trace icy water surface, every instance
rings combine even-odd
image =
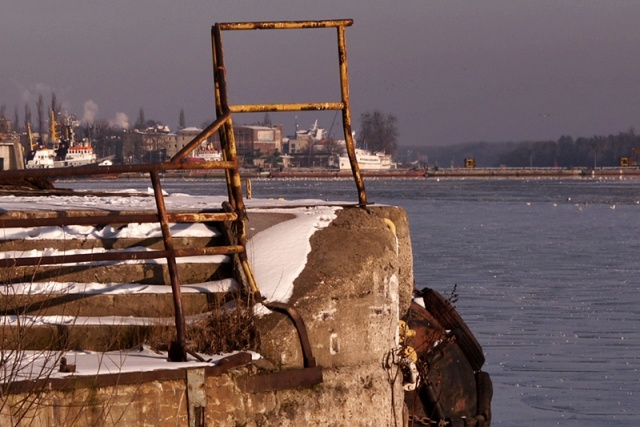
[[[402,206],[408,212],[414,251],[416,284],[450,293],[457,284],[458,310],[482,345],[486,355],[484,370],[490,373],[494,384],[493,426],[623,426],[640,425],[640,228],[640,181],[544,180],[366,180],[368,201]],[[315,198],[358,201],[355,186],[351,180],[253,180],[253,197]],[[200,194],[224,191],[222,182],[166,181],[164,188],[169,192]],[[146,189],[146,181],[92,183],[97,186]],[[59,184],[66,187],[85,187],[87,182]]]

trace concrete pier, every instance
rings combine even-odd
[[[407,215],[400,207],[367,207],[342,207],[326,227],[316,231],[309,240],[311,249],[303,269],[294,282],[293,292],[289,302],[304,320],[317,369],[301,371],[303,375],[321,375],[322,381],[313,385],[298,385],[296,381],[270,389],[260,378],[271,378],[301,369],[305,363],[299,337],[290,319],[280,313],[272,312],[254,320],[260,340],[259,361],[242,350],[218,363],[166,363],[166,367],[148,372],[94,373],[90,375],[52,373],[31,381],[22,381],[16,376],[3,386],[4,401],[0,409],[0,425],[13,425],[27,421],[33,426],[63,425],[68,426],[164,426],[187,425],[254,426],[345,425],[404,426],[402,378],[398,366],[390,362],[398,348],[398,320],[409,308],[413,284],[412,256]],[[150,293],[118,297],[98,296],[62,303],[57,306],[59,314],[121,310],[130,309],[133,298],[137,316],[172,316],[170,305],[156,302],[161,295]],[[248,211],[250,235],[255,236],[294,217],[284,206],[273,213]],[[102,327],[78,328],[86,339],[73,342],[88,347],[117,333],[113,324]],[[129,267],[101,274],[112,282],[125,283],[144,273]],[[79,268],[75,277],[43,275],[43,280],[95,281],[98,270]],[[74,324],[64,328],[49,324],[48,329],[56,343],[60,333],[71,336]],[[195,281],[221,267],[206,265],[190,271]],[[191,315],[206,314],[207,304],[199,305],[194,301],[189,308]],[[181,239],[180,246],[202,245],[203,241]],[[158,271],[148,278],[147,285],[161,278],[163,273]],[[4,251],[13,243],[4,241]],[[57,242],[69,248],[70,242]],[[154,313],[145,312],[144,307],[149,307]],[[5,314],[9,303],[5,296]],[[4,324],[5,333],[12,328]],[[203,302],[212,296],[203,295]]]

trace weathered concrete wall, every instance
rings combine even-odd
[[[405,212],[397,207],[377,207],[366,210],[355,208],[339,211],[338,216],[328,227],[315,233],[311,240],[312,248],[306,267],[296,281],[291,302],[301,313],[306,323],[315,356],[320,366],[327,367],[350,366],[381,361],[382,356],[395,344],[395,332],[399,312],[405,313],[410,302],[413,285],[412,257],[408,224]],[[302,366],[302,357],[295,331],[287,318],[275,314],[259,323],[263,339],[261,354],[283,368]],[[396,236],[385,222],[385,218],[392,221],[396,229]]]
[[[312,249],[305,268],[296,281],[291,303],[304,318],[315,359],[323,371],[324,382],[310,387],[255,393],[241,393],[237,379],[266,372],[299,368],[303,363],[299,340],[291,321],[279,313],[267,315],[258,322],[261,336],[263,363],[234,370],[225,375],[208,377],[206,381],[205,425],[228,426],[290,426],[311,425],[334,426],[350,425],[373,426],[404,426],[402,378],[396,365],[386,366],[397,346],[398,319],[408,308],[413,287],[412,256],[407,215],[402,209],[394,207],[373,207],[367,209],[351,208],[338,211],[336,219],[327,227],[315,233],[311,240]],[[39,412],[29,413],[33,426],[73,425],[80,426],[165,426],[188,425],[186,381],[166,380],[117,387],[83,388],[68,391],[42,392],[37,396],[46,404],[37,405]],[[0,418],[0,425],[15,424],[9,415],[9,405],[4,405]],[[24,395],[11,395],[12,402],[21,399]]]

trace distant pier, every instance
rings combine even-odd
[[[437,168],[429,168],[426,173],[426,177],[431,178],[489,178],[493,177],[500,178],[571,178],[596,177],[617,177],[621,176],[632,177],[640,177],[640,167],[614,167],[592,168],[556,168],[552,167],[550,168]]]

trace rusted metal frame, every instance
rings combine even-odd
[[[326,110],[340,110],[344,109],[344,103],[340,102],[317,102],[315,103],[293,103],[271,104],[248,104],[238,105],[238,104],[229,106],[230,111],[233,113],[244,113],[267,112],[307,111]]]
[[[231,116],[230,112],[223,113],[212,123],[186,145],[175,155],[170,159],[169,163],[176,164],[174,163],[179,163],[184,159],[194,150],[215,133]]]
[[[353,20],[330,20],[326,21],[295,21],[273,22],[222,23],[215,25],[216,38],[221,39],[220,32],[224,30],[287,29],[326,28],[333,27],[337,28],[339,58],[340,80],[342,103],[313,103],[267,104],[228,105],[226,96],[222,105],[228,106],[231,112],[245,113],[250,112],[268,112],[318,110],[341,110],[347,151],[358,193],[359,203],[362,207],[368,204],[364,183],[357,160],[355,152],[355,144],[352,134],[347,58],[345,28],[353,24]],[[221,57],[221,42],[217,50]]]
[[[344,39],[344,26],[351,25],[352,21],[315,22],[254,23],[236,24],[216,24],[212,30],[213,46],[214,78],[217,114],[228,111],[239,112],[290,111],[331,109],[342,110],[344,128],[352,169],[358,188],[360,205],[366,205],[366,197],[355,154],[355,149],[351,133],[351,121],[349,109],[349,98],[346,59],[346,49]],[[221,35],[221,30],[271,29],[319,28],[333,26],[338,27],[338,36],[342,103],[272,104],[228,106],[225,71]],[[252,383],[245,382],[244,386],[254,391],[260,391],[283,387],[291,387],[297,381],[316,383],[322,382],[322,372],[316,365],[303,319],[293,307],[287,304],[272,302],[265,302],[266,307],[286,315],[291,319],[299,335],[305,368],[291,372],[284,372],[252,379]],[[240,182],[235,169],[227,170],[230,197],[235,203],[231,206],[239,215],[236,232],[238,244],[246,245],[246,236],[244,232],[244,209]],[[224,134],[221,133],[221,141],[225,147],[226,160],[234,160],[236,155],[232,119],[224,124]],[[246,251],[239,255],[245,277],[260,301],[260,294],[246,256]],[[308,374],[309,380],[305,379]]]
[[[221,143],[224,143],[226,156],[225,160],[235,163],[236,167],[228,169],[228,189],[231,203],[239,217],[239,221],[245,219],[245,208],[242,193],[242,186],[237,163],[237,151],[233,129],[233,119],[229,118],[222,127],[221,139]],[[217,23],[213,28],[212,32],[213,38],[213,57],[216,103],[216,116],[225,114],[230,111],[229,107],[227,86],[226,81],[226,70],[224,60],[222,37],[220,27]]]
[[[212,29],[212,52],[214,72],[214,81],[216,100],[216,114],[220,115],[229,111],[228,95],[226,81],[226,72],[224,61],[222,37],[220,24],[216,24]],[[239,171],[237,168],[226,170],[229,198],[231,207],[239,217],[234,222],[234,237],[239,245],[246,247],[246,231],[245,227],[246,213],[242,192],[242,186]],[[224,150],[225,159],[237,163],[237,151],[233,129],[233,121],[231,117],[222,127],[220,137]],[[238,254],[241,266],[249,286],[257,301],[262,299],[258,286],[248,261],[246,251]]]
[[[212,61],[214,88],[214,99],[216,112],[216,116],[218,117],[229,113],[226,85],[226,73],[222,51],[222,38],[219,26],[217,24],[212,27],[211,33],[212,53]],[[230,128],[233,134],[233,120],[229,118],[219,130],[219,137],[224,161],[226,161],[232,158],[229,148],[228,136]],[[235,208],[234,194],[231,183],[231,173],[228,168],[225,172],[227,187],[228,199],[230,204]]]
[[[23,257],[12,259],[0,259],[0,268],[53,265],[89,262],[114,261],[142,260],[166,258],[173,253],[176,258],[213,255],[235,255],[245,252],[245,247],[238,245],[229,245],[225,246],[221,246],[198,248],[183,248],[175,249],[172,253],[166,250],[142,251],[121,251],[97,253],[31,257]]]
[[[260,291],[256,280],[252,270],[249,264],[247,255],[246,250],[238,254],[243,271],[256,301],[261,301],[263,298]]]
[[[246,250],[246,230],[244,221],[235,221],[231,223],[235,225],[235,229],[229,226],[229,223],[225,223],[226,229],[227,230],[226,237],[229,244],[241,244],[241,246],[245,248],[245,251],[238,253],[238,257],[233,261],[239,263],[240,269],[237,269],[237,263],[235,266],[237,270],[236,274],[240,277],[239,282],[244,284],[248,284],[249,288],[253,295],[254,301],[261,301],[263,300],[254,275],[248,261]],[[222,207],[227,211],[233,212],[233,207],[228,203],[223,203]]]
[[[347,53],[346,46],[345,27],[340,25],[337,30],[339,58],[340,78],[341,95],[344,106],[342,110],[343,127],[347,151],[350,162],[353,175],[358,192],[359,204],[364,207],[367,203],[367,199],[364,183],[357,160],[355,150],[355,143],[353,139],[351,122],[350,99],[348,79]]]
[[[150,175],[160,221],[165,249],[168,253],[166,258],[173,298],[175,322],[176,326],[177,341],[173,347],[174,351],[170,352],[169,359],[175,362],[182,362],[187,360],[186,349],[186,326],[182,302],[181,291],[174,246],[169,227],[169,222],[159,177],[157,171],[151,171]]]
[[[273,29],[295,29],[318,28],[343,27],[350,26],[354,23],[352,19],[345,19],[343,20],[333,20],[311,21],[263,21],[239,23],[221,23],[217,24],[221,30],[227,31],[240,30]]]
[[[212,63],[214,90],[214,100],[216,117],[220,117],[229,113],[229,109],[223,109],[223,105],[221,99],[222,96],[220,86],[225,84],[224,77],[224,70],[223,65],[219,63],[218,52],[222,48],[221,43],[217,41],[221,36],[219,29],[215,24],[211,30]],[[230,125],[226,120],[222,127],[218,129],[219,136],[223,158],[226,162],[228,158],[226,139],[226,126]],[[225,170],[228,197],[229,203],[233,204],[233,196],[230,187],[229,171]]]
[[[157,214],[122,214],[114,215],[110,214],[98,215],[92,216],[60,216],[16,218],[4,218],[0,217],[0,229],[5,228],[52,226],[87,225],[100,225],[119,224],[142,223],[158,223],[159,219]],[[222,212],[218,213],[200,213],[168,214],[169,223],[192,223],[213,222],[234,221],[238,215],[234,212],[225,213]]]

